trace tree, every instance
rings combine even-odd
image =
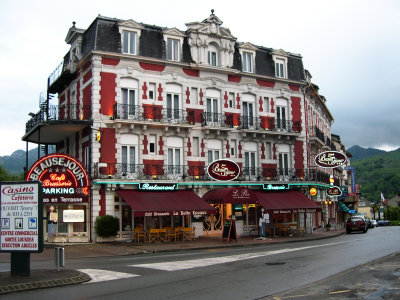
[[[23,174],[19,175],[13,175],[8,172],[4,167],[0,165],[0,181],[16,181],[23,180]]]

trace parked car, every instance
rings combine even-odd
[[[365,219],[365,220],[367,224],[367,228],[369,229],[370,228],[374,228],[374,227],[370,219],[368,218]]]
[[[390,226],[390,221],[386,220],[379,220],[378,222],[378,226]]]
[[[373,226],[373,227],[377,227],[378,225],[377,221],[373,219],[372,221],[371,219],[371,222]]]
[[[349,218],[346,223],[346,233],[349,234],[354,231],[361,231],[365,234],[368,230],[368,226],[366,221],[364,217],[362,216],[353,216]]]

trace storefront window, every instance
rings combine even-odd
[[[164,216],[166,217],[161,217],[161,222],[162,228],[169,227],[171,227],[171,216]]]
[[[86,232],[86,215],[84,212],[84,221],[82,222],[76,222],[72,223],[73,227],[73,232]],[[85,206],[79,205],[80,206],[76,205],[71,209],[76,210],[83,210],[85,213]]]
[[[135,217],[134,220],[134,224],[135,228],[144,228],[144,217]]]
[[[57,222],[58,228],[58,233],[68,233],[68,223],[64,223],[63,220],[63,213],[64,209],[67,209],[67,207],[62,207],[58,206],[57,208],[58,216],[58,224]]]
[[[121,210],[122,218],[121,217],[122,222],[122,230],[127,231],[133,230],[132,229],[132,210],[129,206],[125,205],[124,204],[121,208],[122,212]]]
[[[248,225],[256,225],[257,223],[257,214],[255,204],[249,204],[248,209]]]
[[[182,221],[182,217],[180,216],[173,216],[173,227],[182,227],[183,225]]]

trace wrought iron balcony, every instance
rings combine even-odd
[[[202,122],[202,126],[219,127],[229,128],[233,128],[234,124],[233,119],[233,115],[228,115],[217,113],[207,112],[203,112],[201,115]]]
[[[98,179],[111,179],[134,180],[162,180],[185,181],[209,181],[213,180],[207,175],[207,167],[203,166],[171,165],[147,164],[134,164],[112,163],[95,163],[93,170],[93,178]],[[329,184],[329,175],[316,169],[300,169],[288,168],[284,169],[276,168],[248,167],[242,167],[238,176],[237,181],[278,182],[303,182],[308,181],[319,182]]]
[[[34,114],[30,120],[26,124],[26,132],[29,132],[33,128],[39,123],[49,121],[74,120],[91,120],[91,106],[64,105],[60,106],[54,105],[50,105],[48,111],[48,115],[45,107],[41,108],[38,113]]]
[[[157,106],[152,107],[148,106],[144,107],[136,105],[120,104],[114,104],[114,119],[132,120],[141,121],[151,121],[172,124],[194,124],[194,112],[188,112],[185,110],[167,108],[155,107]]]

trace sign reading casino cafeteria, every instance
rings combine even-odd
[[[43,203],[81,203],[88,202],[90,190],[90,182],[86,171],[80,162],[70,155],[59,153],[44,156],[34,163],[27,173],[26,180],[29,181],[34,180],[41,181],[43,185]]]
[[[230,181],[235,179],[239,176],[240,172],[240,169],[238,165],[234,162],[230,160],[223,159],[221,160],[217,160],[209,164],[208,168],[207,169],[209,176],[213,179],[219,181]]]
[[[340,166],[346,163],[347,159],[347,158],[343,153],[335,151],[327,151],[325,152],[319,153],[315,158],[315,162],[317,166],[324,168],[335,168]]]
[[[0,211],[1,219],[0,252],[43,252],[43,215],[42,188],[40,182],[22,182],[2,182],[0,185]]]

